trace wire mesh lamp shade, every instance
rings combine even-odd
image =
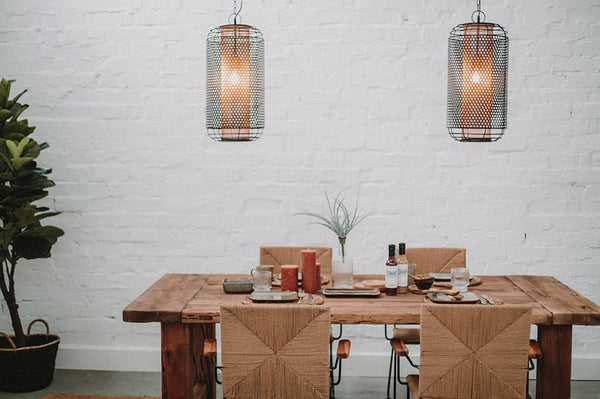
[[[211,138],[217,141],[250,141],[258,139],[262,135],[264,127],[264,41],[261,31],[249,25],[235,24],[221,26],[213,29],[209,33],[207,39],[206,125],[208,134]]]
[[[447,126],[449,133],[455,140],[467,142],[486,142],[495,141],[501,138],[507,126],[507,99],[508,37],[504,28],[497,24],[481,22],[476,22],[458,25],[450,32],[448,52],[448,86],[447,109]]]

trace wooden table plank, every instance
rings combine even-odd
[[[418,324],[420,320],[420,306],[423,302],[424,296],[411,293],[394,296],[387,296],[382,293],[378,298],[326,298],[326,303],[331,309],[331,323],[348,324]],[[239,275],[211,275],[202,289],[187,303],[182,312],[182,322],[187,323],[218,323],[220,306],[224,304],[238,304],[248,296],[248,294],[228,294],[223,291],[221,284],[224,277],[240,278],[249,276]],[[533,309],[533,324],[551,324],[551,313],[504,276],[481,276],[483,283],[479,286],[471,288],[475,293],[485,293],[506,303],[515,304],[530,304]],[[372,275],[355,275],[355,280],[382,279],[384,276]]]
[[[600,307],[593,302],[581,295],[553,277],[541,276],[507,276],[513,283],[525,292],[552,314],[552,324],[559,325],[600,325]]]
[[[164,323],[181,321],[181,312],[190,299],[202,289],[207,280],[208,276],[196,274],[165,274],[158,281],[142,294],[123,310],[123,320],[126,322],[160,322]]]

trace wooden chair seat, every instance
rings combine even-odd
[[[390,342],[392,349],[394,352],[396,356],[400,356],[404,357],[408,356],[409,352],[409,351],[405,344],[402,340],[397,338],[393,338]]]
[[[351,343],[350,340],[345,339],[341,339],[338,343],[336,354],[337,359],[345,359],[349,358],[350,354]]]
[[[531,359],[541,359],[542,357],[542,352],[540,347],[537,341],[535,340],[530,340],[529,344],[528,353],[528,357]]]
[[[420,340],[420,328],[407,328],[393,327],[393,338],[402,340],[405,344],[410,345],[419,344]]]

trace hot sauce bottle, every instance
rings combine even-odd
[[[386,295],[397,295],[398,281],[398,267],[396,263],[395,256],[395,245],[391,243],[388,247],[388,259],[386,263],[385,270],[385,291]]]

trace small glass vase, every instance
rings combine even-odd
[[[339,289],[353,289],[353,260],[348,256],[346,242],[346,237],[339,237],[338,257],[332,260],[332,287]]]

